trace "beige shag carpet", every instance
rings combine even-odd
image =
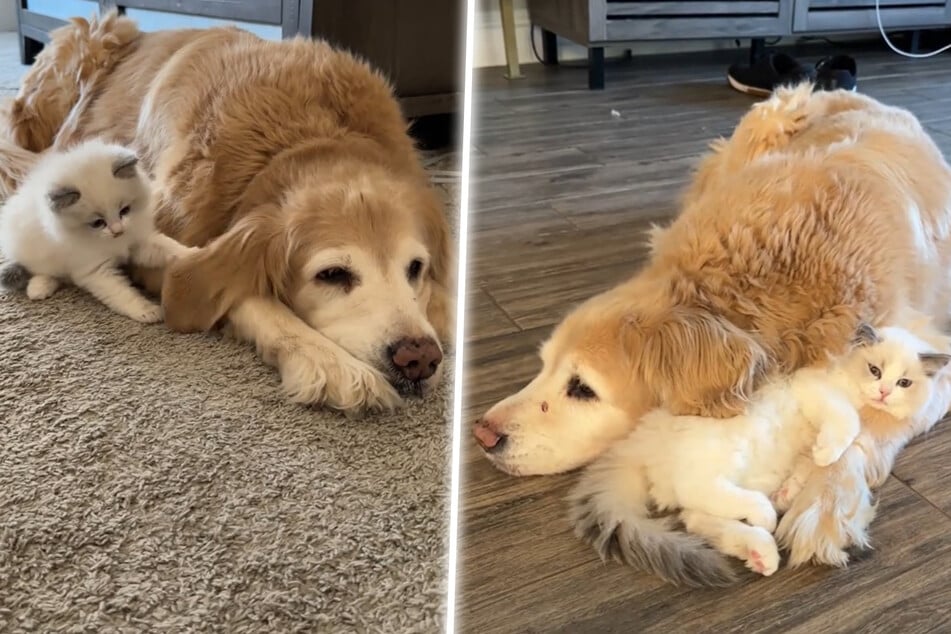
[[[439,631],[444,615],[448,519],[451,376],[432,400],[412,403],[401,413],[358,421],[288,403],[281,394],[277,373],[262,363],[250,347],[214,336],[182,336],[120,317],[72,288],[39,303],[17,295],[0,295],[0,632],[244,632]],[[451,155],[429,158],[434,174],[444,177],[455,161]],[[456,209],[453,185],[444,185],[452,218]],[[0,75],[0,95],[14,88]]]

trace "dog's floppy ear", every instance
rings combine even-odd
[[[289,271],[286,234],[279,206],[267,204],[260,207],[241,219],[228,231],[200,250],[175,261],[166,270],[162,288],[162,303],[165,313],[165,322],[170,329],[181,332],[205,331],[211,329],[242,299],[254,296],[270,296],[286,300]]]
[[[430,255],[429,277],[430,289],[427,311],[427,317],[441,340],[446,343],[452,340],[453,315],[454,309],[451,299],[453,295],[451,290],[455,282],[455,261],[443,205],[431,187],[427,187],[422,193],[425,199],[421,201],[420,207],[423,217],[426,245]]]
[[[766,374],[769,362],[768,355],[752,336],[725,319],[700,308],[678,307],[655,319],[632,325],[629,338],[630,352],[636,360],[640,377],[657,401],[675,414],[726,417],[741,413],[750,396]]]

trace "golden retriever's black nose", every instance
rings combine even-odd
[[[428,337],[420,338],[404,338],[389,348],[392,363],[406,379],[413,381],[423,380],[432,376],[436,371],[443,358],[442,353],[436,341]]]
[[[483,420],[478,420],[473,427],[473,434],[482,449],[489,453],[499,452],[506,445],[507,435],[497,432],[487,423]]]

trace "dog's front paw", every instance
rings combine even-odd
[[[343,412],[350,416],[358,416],[367,411],[383,411],[395,409],[402,401],[395,389],[380,372],[342,351],[338,352],[322,346],[312,350],[305,348],[283,355],[279,362],[283,386],[289,397],[296,402],[323,405]]]

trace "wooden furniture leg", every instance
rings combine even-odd
[[[517,37],[515,27],[514,9],[513,0],[499,0],[507,69],[505,76],[508,80],[517,79],[523,77],[520,68],[517,44]]]

